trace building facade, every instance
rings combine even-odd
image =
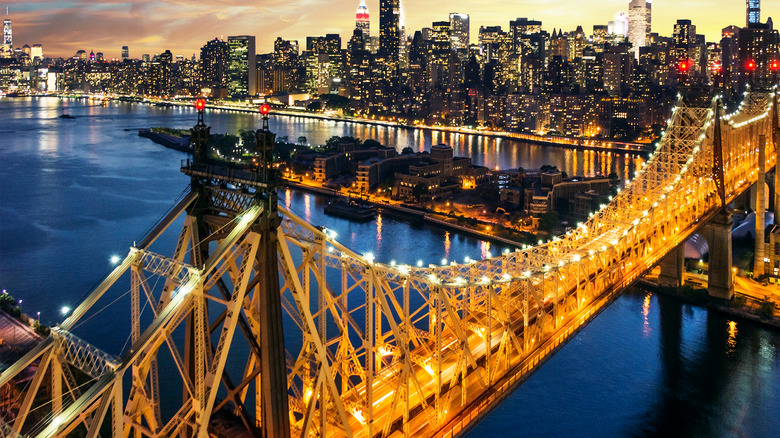
[[[629,40],[632,44],[632,50],[636,59],[639,59],[639,49],[648,45],[651,31],[651,2],[646,0],[632,0],[629,4]]]
[[[356,29],[358,29],[362,32],[364,40],[364,44],[370,42],[370,24],[369,11],[366,5],[365,0],[361,0],[361,2],[357,9],[356,14]]]
[[[255,43],[255,36],[228,36],[229,57],[228,78],[229,76],[228,89],[228,94],[233,98],[252,96],[257,95],[257,67]]]

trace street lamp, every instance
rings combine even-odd
[[[21,315],[22,309],[22,304],[23,300],[21,299],[19,300],[18,301],[20,313]]]

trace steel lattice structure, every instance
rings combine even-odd
[[[11,437],[56,437],[75,432],[89,436],[207,436],[214,413],[229,412],[250,431],[262,430],[260,309],[265,286],[257,259],[268,242],[278,254],[279,290],[285,320],[286,358],[290,432],[292,436],[455,436],[477,420],[618,295],[723,208],[716,181],[720,173],[727,203],[756,182],[758,165],[773,166],[776,156],[773,94],[749,93],[736,113],[717,119],[715,99],[709,107],[690,107],[680,98],[656,151],[621,192],[578,228],[545,244],[470,263],[423,267],[378,263],[339,244],[330,231],[312,225],[279,207],[283,220],[272,237],[258,232],[257,223],[275,207],[255,190],[253,177],[185,163],[185,170],[216,182],[187,195],[56,330],[30,353],[0,375],[0,382],[16,401],[0,423],[0,434]],[[72,333],[81,322],[119,297],[111,291],[122,282],[130,285],[126,297],[130,347],[115,353],[104,352]],[[154,253],[149,248],[177,221],[184,221],[171,257]],[[766,163],[758,163],[758,135],[770,139]],[[209,215],[193,214],[196,205],[209,206]],[[162,378],[160,369],[173,370]],[[714,167],[722,161],[722,174]]]

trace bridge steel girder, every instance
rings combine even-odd
[[[773,96],[749,92],[739,111],[716,122],[714,107],[689,107],[681,98],[655,152],[622,191],[585,223],[547,243],[468,263],[424,267],[379,263],[340,244],[331,231],[314,226],[279,207],[284,219],[276,232],[281,307],[286,317],[285,338],[300,340],[287,346],[287,391],[291,437],[458,436],[470,428],[623,291],[716,214],[722,205],[713,176],[715,124],[720,122],[724,194],[729,202],[756,182],[758,165],[773,166],[777,155],[775,143],[762,164],[754,147],[758,135],[771,135]],[[255,229],[266,202],[243,191],[214,186],[205,192],[214,208],[207,216],[188,215],[171,259],[151,253],[147,247],[176,219],[173,215],[123,261],[61,327],[70,334],[107,304],[122,297],[107,292],[122,277],[129,277],[130,348],[109,354],[88,347],[69,351],[53,335],[0,375],[0,383],[12,386],[27,402],[13,425],[0,423],[4,436],[55,437],[79,429],[94,437],[97,429],[110,424],[113,437],[146,436],[207,436],[211,415],[218,410],[233,416],[256,434],[261,410],[258,327],[261,282],[256,254],[264,243]],[[58,410],[35,405],[38,392],[64,382],[71,396],[62,390]],[[66,374],[93,363],[90,354],[111,363],[73,385]],[[169,386],[184,399],[173,405],[165,405]],[[61,364],[60,383],[49,381],[52,364]],[[198,254],[211,241],[217,249],[203,261]],[[155,368],[177,370],[155,383]],[[175,210],[181,212],[197,200],[191,196]]]

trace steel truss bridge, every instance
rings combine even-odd
[[[183,163],[183,171],[202,183],[182,199],[144,240],[138,244],[49,337],[0,375],[3,392],[1,435],[8,437],[124,437],[225,436],[214,421],[220,413],[255,436],[336,437],[453,437],[468,429],[630,285],[758,179],[758,166],[772,167],[776,159],[777,114],[775,93],[749,92],[735,113],[722,116],[718,98],[690,106],[680,97],[657,149],[631,182],[585,223],[545,244],[470,263],[423,267],[379,263],[340,244],[331,231],[311,225],[279,206],[254,173],[191,162]],[[77,333],[87,320],[107,317],[101,310],[117,302],[126,320],[103,319],[105,329],[129,340],[125,347],[106,352],[85,340],[91,333]],[[179,228],[177,243],[168,256],[151,251],[159,236]],[[284,321],[284,336],[267,328],[270,320]],[[765,138],[767,162],[757,161]],[[275,381],[282,390],[269,395]]]

